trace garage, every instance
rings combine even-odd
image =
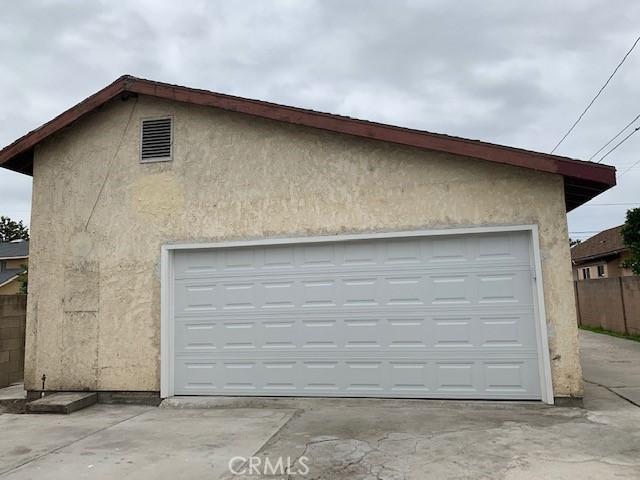
[[[546,331],[539,300],[542,294],[537,285],[536,228],[527,226],[484,229],[422,231],[165,246],[163,250],[163,279],[162,378],[165,395],[225,395],[501,399],[547,400],[550,391]]]
[[[0,151],[0,167],[33,176],[29,297],[26,326],[25,389],[34,397],[50,391],[97,391],[161,399],[177,395],[290,395],[516,399],[571,402],[584,396],[566,214],[617,184],[614,167],[519,148],[363,120],[125,75]]]

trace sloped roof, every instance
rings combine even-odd
[[[32,176],[33,154],[35,145],[112,99],[122,95],[139,94],[188,103],[213,107],[279,121],[345,134],[479,159],[562,175],[565,183],[565,200],[567,211],[574,209],[602,192],[615,185],[615,167],[542,153],[457,137],[360,120],[349,117],[309,110],[153,81],[125,75],[109,85],[40,127],[28,133],[0,151],[0,166]]]
[[[603,231],[572,247],[571,252],[572,260],[577,261],[582,261],[616,254],[626,250],[621,233],[622,225],[620,225]]]
[[[0,285],[2,285],[18,277],[23,271],[23,269],[6,269],[8,270],[0,271]]]
[[[0,259],[13,258],[19,258],[28,257],[29,251],[29,241],[21,241],[17,242],[0,242]]]

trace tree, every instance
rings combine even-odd
[[[28,228],[24,225],[22,221],[17,222],[12,220],[8,217],[0,216],[0,242],[8,242],[19,239],[29,240]]]
[[[625,224],[622,226],[621,233],[625,245],[630,249],[630,258],[626,260],[623,264],[626,268],[630,268],[635,275],[640,275],[640,208],[636,208],[627,211]]]
[[[23,268],[23,272],[18,276],[18,280],[20,284],[20,289],[19,293],[23,294],[27,294],[28,292],[28,267],[26,264],[22,264],[20,268]]]
[[[569,238],[570,246],[571,247],[572,247],[581,243],[581,240],[579,239],[573,239]]]

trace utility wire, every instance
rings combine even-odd
[[[107,165],[105,176],[100,186],[88,217],[85,223],[84,230],[86,231],[99,201],[103,191],[111,173],[111,166],[119,154],[133,117],[134,112],[138,103],[139,96],[136,96],[132,104],[127,121],[122,132],[120,139],[112,156]]]
[[[640,164],[640,160],[638,160],[628,168],[621,172],[621,173],[617,176],[620,177],[628,172],[632,169],[636,167],[636,166]]]
[[[633,130],[604,155],[595,163],[600,163],[605,158],[614,151],[627,140],[633,135],[640,130],[640,126],[638,127],[637,127]]]
[[[636,203],[626,203],[622,202],[624,203],[603,203],[587,204],[580,206],[582,207],[603,206],[629,206],[640,205],[640,202]]]
[[[557,148],[558,148],[574,129],[597,99],[608,85],[612,79],[634,49],[640,40],[640,35],[635,41],[632,46],[627,52],[603,85],[600,89],[570,128],[564,135],[551,151],[553,154]]]
[[[603,150],[619,137],[625,130],[637,120],[640,118],[640,114],[639,114],[630,122],[612,138],[598,150],[593,154],[590,156],[588,160],[590,161],[595,157]]]

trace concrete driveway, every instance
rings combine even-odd
[[[226,472],[229,458],[236,455],[251,455],[282,427],[293,412],[285,410],[238,409],[230,410],[174,410],[151,407],[97,405],[70,415],[26,415],[6,414],[0,415],[0,478],[5,479],[144,479],[166,479],[219,478]]]
[[[0,479],[45,478],[172,478],[223,478],[227,479],[286,478],[277,471],[278,462],[293,464],[293,478],[307,479],[573,479],[640,479],[640,409],[616,390],[635,388],[640,360],[640,344],[586,332],[582,334],[586,388],[585,408],[558,408],[529,403],[503,403],[330,399],[206,399],[169,401],[180,409],[98,405],[68,416],[0,415]],[[276,475],[264,475],[265,462],[275,468]],[[232,465],[239,476],[228,471],[228,461],[239,456]],[[211,409],[185,408],[194,405],[219,407]]]
[[[640,342],[636,342],[581,330],[581,347],[583,374],[584,381],[588,384],[602,386],[619,396],[636,405],[640,406]]]

